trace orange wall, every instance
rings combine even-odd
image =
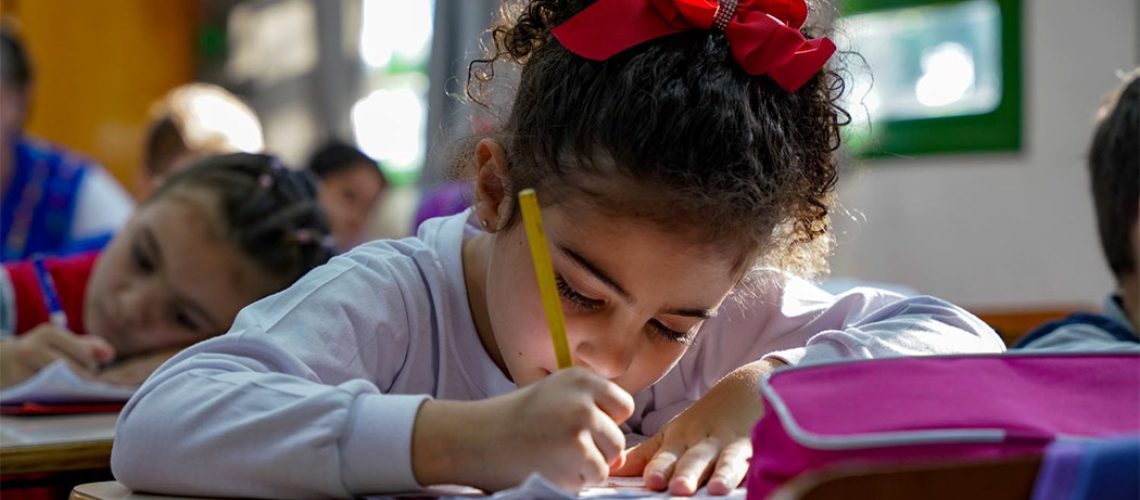
[[[199,3],[195,0],[3,0],[0,9],[6,18],[15,18],[34,66],[35,84],[29,128],[30,133],[85,153],[100,161],[129,189],[133,191],[135,171],[140,164],[147,111],[151,102],[161,97],[168,89],[193,79],[195,47],[194,39]]]

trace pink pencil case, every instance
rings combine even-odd
[[[766,498],[776,487],[800,474],[841,463],[898,464],[1005,458],[1041,454],[1047,445],[1059,438],[1088,439],[1140,434],[1140,354],[1093,353],[1065,354],[1019,354],[915,357],[846,362],[781,370],[762,381],[761,389],[766,411],[752,432],[753,454],[746,484],[749,499]]]

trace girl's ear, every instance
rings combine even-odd
[[[476,144],[475,156],[477,172],[475,186],[475,211],[480,224],[489,232],[495,232],[503,226],[510,218],[513,205],[509,190],[508,178],[506,173],[507,159],[505,151],[499,143],[492,139],[483,139]]]

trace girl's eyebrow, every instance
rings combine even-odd
[[[591,273],[599,280],[611,288],[630,305],[636,304],[636,299],[629,294],[618,282],[610,277],[590,260],[560,242],[556,247],[579,266]],[[678,308],[664,311],[664,314],[707,319],[716,315],[716,309],[692,308]]]
[[[563,244],[557,244],[556,247],[578,265],[592,274],[599,280],[611,288],[628,303],[631,305],[636,304],[636,300],[615,280],[610,277],[591,261]]]

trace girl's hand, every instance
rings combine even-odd
[[[750,439],[752,429],[764,411],[759,392],[759,380],[762,375],[783,364],[777,360],[762,360],[741,367],[727,375],[699,400],[671,421],[652,438],[627,451],[624,460],[612,472],[616,476],[642,475],[647,488],[658,491],[666,489],[673,495],[692,495],[707,481],[709,495],[726,495],[739,486],[746,475],[752,451]]]
[[[141,385],[160,365],[178,353],[180,349],[173,349],[130,357],[125,360],[103,368],[93,378],[97,381],[118,385],[131,386]]]
[[[546,479],[564,489],[576,491],[586,484],[598,483],[606,478],[610,466],[621,457],[625,443],[624,435],[618,425],[632,414],[634,404],[631,396],[615,384],[583,369],[573,368],[560,371],[537,383],[499,397],[475,402],[427,401],[421,406],[413,434],[413,469],[420,484],[458,483],[495,491],[516,486],[534,472],[541,473]]]
[[[80,336],[50,323],[45,323],[18,337],[0,342],[0,387],[8,387],[24,381],[31,377],[47,366],[59,359],[65,359],[78,374],[92,376],[101,364],[112,360],[115,355],[113,347],[103,339],[93,336]]]

